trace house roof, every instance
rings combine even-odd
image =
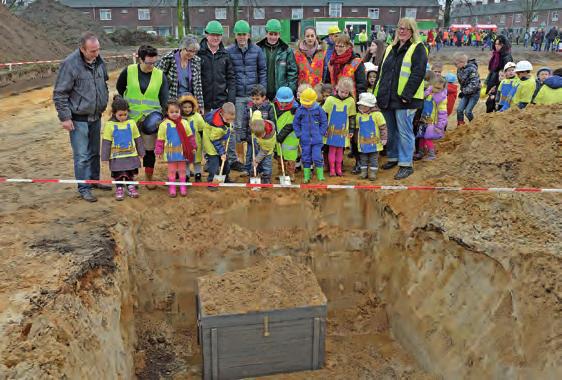
[[[463,6],[455,8],[451,10],[451,18],[460,17],[465,17],[508,13],[519,12],[524,12],[525,8],[522,1],[510,1],[512,2],[493,3],[485,5],[481,5]],[[562,8],[562,0],[541,0],[538,5],[537,10],[558,10]]]
[[[297,0],[285,0],[281,2],[278,0],[239,0],[239,6],[290,6],[294,7],[309,6],[326,6],[331,2],[341,2],[345,6],[367,6],[372,7],[383,6],[387,7],[398,6],[406,7],[435,6],[439,6],[438,0],[332,0],[311,1]],[[58,0],[64,5],[76,8],[97,8],[104,7],[108,8],[125,7],[173,7],[177,4],[177,0]],[[190,0],[190,7],[205,6],[232,6],[232,0],[218,0],[212,1]]]

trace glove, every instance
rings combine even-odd
[[[458,98],[460,98],[461,99],[465,97],[463,96],[465,96],[463,92],[460,92],[458,96]]]

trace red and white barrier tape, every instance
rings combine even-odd
[[[0,63],[0,68],[5,67],[9,67],[22,65],[37,64],[55,63],[59,63],[63,61],[63,59],[59,59],[61,60],[52,60],[30,61],[16,62],[4,63]],[[126,58],[131,58],[135,57],[136,59],[136,54],[130,54],[128,55],[121,55],[103,56],[103,59]]]
[[[157,185],[163,186],[170,185],[186,185],[192,187],[215,187],[238,188],[264,188],[305,189],[309,190],[314,189],[337,190],[375,190],[398,191],[436,191],[459,192],[485,192],[508,193],[562,193],[562,188],[516,188],[494,187],[461,187],[439,186],[399,186],[377,185],[347,185],[325,184],[294,184],[290,185],[272,184],[228,183],[209,183],[203,182],[197,183],[187,182],[183,183],[179,182],[155,181],[124,181],[102,180],[83,180],[61,179],[46,179],[0,178],[0,183],[36,183],[43,184],[47,183],[70,184],[110,184]]]

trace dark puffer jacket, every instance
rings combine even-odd
[[[265,38],[256,44],[263,50],[266,56],[266,65],[273,68],[273,72],[267,72],[268,80],[267,95],[270,100],[274,99],[277,90],[281,87],[285,86],[290,88],[295,94],[297,90],[298,71],[293,51],[287,44],[280,39],[275,46],[269,45],[266,38]],[[272,56],[272,60],[267,63],[267,57],[268,53]],[[273,83],[269,83],[269,80],[273,80]]]
[[[236,96],[243,97],[249,96],[250,90],[253,85],[260,84],[267,89],[267,74],[265,54],[262,49],[250,41],[248,41],[248,46],[246,50],[242,51],[236,42],[226,48],[234,67],[236,82]]]
[[[207,40],[203,39],[200,44],[201,48],[198,54],[202,61],[201,64],[202,82],[204,103],[206,109],[216,109],[221,107],[226,102],[235,102],[236,96],[236,85],[234,68],[229,56],[223,44],[221,43],[217,52],[213,54],[208,47]]]
[[[457,76],[460,86],[460,90],[462,94],[468,96],[480,92],[481,86],[480,78],[478,70],[478,66],[475,59],[470,59],[463,69],[457,69]]]

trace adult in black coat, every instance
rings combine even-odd
[[[382,168],[386,170],[398,165],[399,169],[394,179],[404,179],[413,173],[412,165],[415,142],[413,127],[413,121],[416,110],[422,108],[424,100],[423,83],[428,61],[427,51],[419,36],[415,20],[411,18],[404,18],[399,21],[394,43],[388,47],[379,70],[378,82],[375,91],[377,102],[385,118],[388,131],[387,162]]]
[[[486,81],[486,92],[489,96],[487,103],[487,112],[493,112],[495,108],[495,96],[500,82],[499,77],[499,73],[505,66],[509,62],[513,62],[513,58],[511,54],[511,45],[505,36],[499,34],[494,42],[494,50],[488,65],[489,72]]]

